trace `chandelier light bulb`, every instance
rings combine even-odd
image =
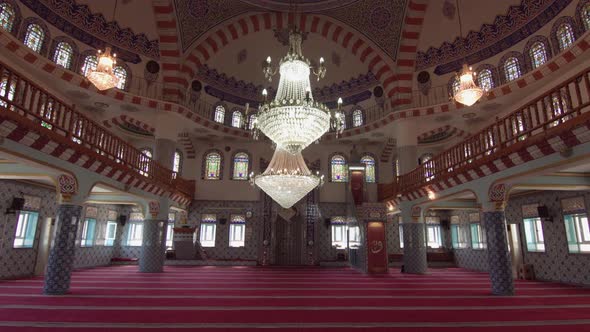
[[[267,64],[271,64],[271,58],[269,55],[266,60]]]

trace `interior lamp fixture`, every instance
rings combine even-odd
[[[97,55],[98,61],[97,65],[95,69],[91,69],[86,76],[91,83],[99,90],[106,90],[116,87],[119,79],[114,73],[114,67],[116,63],[116,54],[111,55],[111,48],[107,46],[104,53],[98,50]]]
[[[478,86],[475,82],[475,74],[472,69],[467,63],[464,63],[461,72],[457,74],[456,80],[459,80],[459,87],[453,91],[453,99],[457,102],[467,106],[470,106],[476,103],[484,94],[484,90]],[[459,0],[456,0],[456,5],[461,39],[463,35],[462,30],[462,24],[459,7]]]
[[[470,106],[477,102],[484,94],[484,90],[476,85],[474,81],[475,77],[475,74],[470,67],[466,64],[464,64],[461,73],[456,76],[459,81],[459,87],[454,94],[454,99],[458,102],[467,106]]]
[[[319,80],[325,76],[326,72],[323,58],[320,59],[318,68],[314,69],[311,65],[309,60],[303,56],[301,47],[302,41],[302,33],[294,28],[289,35],[289,50],[286,56],[281,59],[278,70],[272,67],[272,59],[268,56],[263,72],[266,78],[271,82],[273,76],[278,72],[280,76],[277,92],[274,100],[268,102],[268,91],[263,90],[263,102],[257,114],[257,120],[253,130],[262,132],[274,142],[279,149],[285,150],[292,154],[300,153],[306,147],[318,139],[332,127],[336,130],[340,130],[341,121],[333,121],[334,114],[324,105],[314,100],[310,85],[310,74],[315,75]]]
[[[100,91],[107,90],[116,87],[119,79],[114,73],[114,68],[116,64],[116,55],[114,52],[111,56],[111,47],[106,47],[104,53],[99,50],[97,52],[97,63],[96,68],[91,68],[88,72],[86,76],[91,83]],[[117,7],[117,0],[115,2],[112,17],[112,21],[114,21]]]
[[[288,209],[308,194],[313,189],[323,184],[323,175],[316,174],[312,174],[308,168],[300,152],[292,154],[283,149],[277,148],[268,167],[263,173],[255,176],[252,172],[250,176],[252,185],[258,186],[261,189],[282,207]]]

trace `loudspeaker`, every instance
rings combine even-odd
[[[127,216],[125,215],[120,215],[118,219],[119,224],[123,227],[124,227],[127,221]]]
[[[553,218],[550,216],[549,211],[547,206],[541,205],[537,207],[538,214],[542,221],[553,221]]]
[[[227,222],[227,218],[220,218],[219,221],[220,225],[225,225]]]
[[[23,209],[25,203],[25,199],[23,198],[18,198],[14,197],[12,200],[10,207],[8,207],[5,213],[8,214],[15,214],[17,210],[18,211],[19,211]]]

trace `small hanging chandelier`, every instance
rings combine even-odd
[[[323,177],[318,174],[314,175],[308,168],[300,152],[293,154],[283,149],[277,147],[270,163],[266,170],[261,174],[254,176],[253,172],[250,176],[251,184],[259,187],[283,208],[287,209],[291,207],[300,200],[312,190],[317,187],[323,185]]]
[[[111,48],[107,46],[104,53],[98,50],[97,55],[98,61],[97,65],[95,69],[91,69],[86,76],[91,83],[99,90],[107,90],[116,87],[118,83],[119,79],[114,73],[114,67],[116,63],[116,54],[111,55]]]
[[[111,48],[107,46],[104,52],[100,50],[97,51],[97,63],[96,68],[89,70],[86,76],[89,81],[100,91],[107,90],[116,87],[120,79],[114,74],[114,68],[116,64],[116,55],[114,52],[111,56]],[[117,5],[117,0],[115,2],[112,18],[114,22]]]
[[[464,63],[461,72],[456,74],[456,79],[459,80],[459,85],[458,89],[453,91],[453,96],[454,100],[458,102],[467,106],[470,106],[476,103],[484,94],[484,90],[478,86],[475,82],[475,76],[476,76],[471,67],[469,67],[467,63]],[[459,24],[460,32],[460,36],[462,39],[462,24],[460,15],[459,4],[459,0],[456,0],[457,12]]]
[[[484,90],[476,85],[474,81],[475,77],[475,73],[473,72],[471,67],[464,63],[461,73],[456,76],[459,81],[459,87],[454,94],[454,99],[458,102],[467,106],[470,106],[477,102],[484,94]]]

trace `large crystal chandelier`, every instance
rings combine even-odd
[[[107,46],[104,53],[99,50],[97,53],[97,57],[98,59],[96,68],[88,70],[87,77],[90,82],[94,84],[97,89],[101,90],[107,90],[115,87],[120,79],[114,74],[114,67],[116,63],[115,56],[116,58],[116,54],[111,55],[111,49]]]
[[[110,47],[106,47],[104,52],[97,50],[97,63],[96,68],[90,68],[86,75],[87,79],[98,89],[102,91],[116,87],[118,83],[119,79],[114,73],[114,68],[116,64],[116,53],[111,55],[111,51]],[[112,17],[113,22],[115,19],[118,0],[115,0]]]
[[[457,74],[456,78],[459,82],[459,86],[454,92],[453,98],[458,102],[467,106],[470,106],[477,102],[484,94],[484,90],[478,86],[475,82],[475,74],[472,70],[467,63],[464,63],[461,72]],[[460,1],[456,0],[456,4],[459,26],[460,34],[461,39],[462,37],[462,25],[459,8],[459,2]]]
[[[259,187],[275,201],[285,209],[290,208],[312,190],[323,183],[323,176],[315,175],[310,172],[300,152],[293,154],[283,149],[277,147],[269,165],[262,174],[255,176],[251,174],[251,183]]]
[[[459,86],[457,90],[454,94],[454,99],[458,102],[467,106],[471,106],[481,98],[484,94],[484,90],[476,85],[475,81],[474,83],[475,74],[470,67],[466,64],[464,64],[461,73],[456,76],[459,81]]]
[[[314,100],[311,92],[310,81],[310,74],[314,74],[318,80],[324,77],[326,73],[323,58],[320,58],[318,70],[313,70],[308,59],[303,56],[301,47],[302,41],[302,33],[295,29],[289,33],[289,53],[279,62],[279,70],[280,78],[277,92],[273,101],[267,102],[267,92],[263,90],[264,102],[257,115],[257,119],[254,130],[259,130],[277,144],[278,150],[285,150],[292,154],[300,153],[303,149],[326,133],[331,125],[339,133],[341,125],[340,117],[335,115],[340,111],[333,113],[324,105]],[[268,57],[263,71],[266,77],[270,82],[277,71],[271,67],[271,58]]]

